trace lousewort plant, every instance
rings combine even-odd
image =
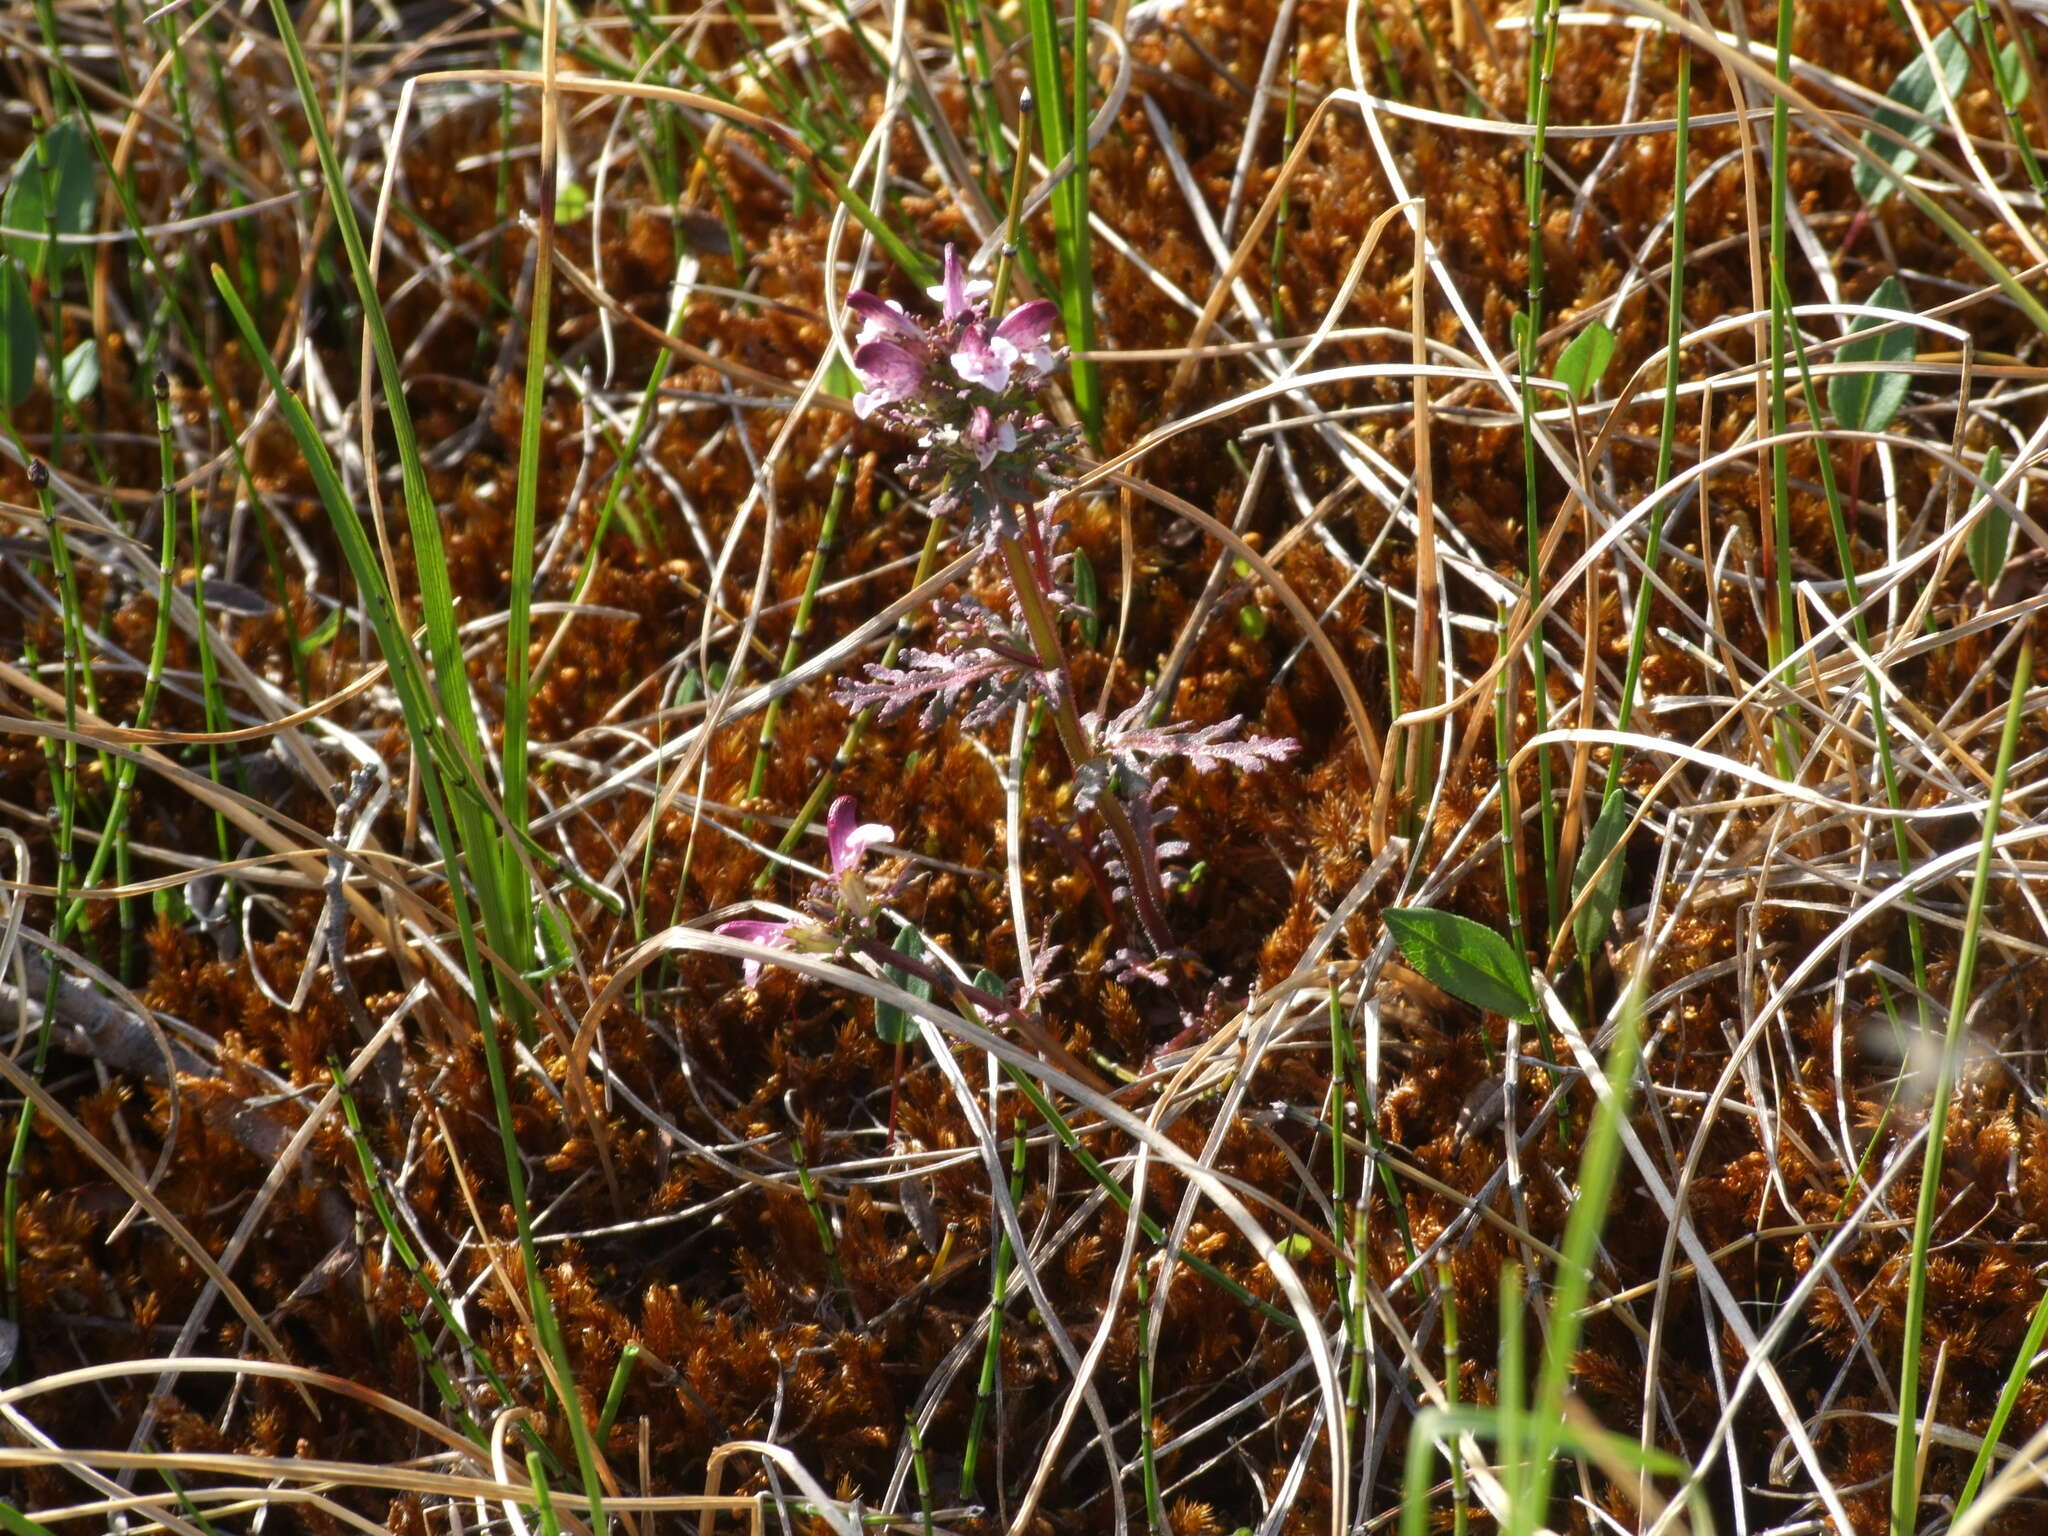
[[[885,719],[917,707],[927,729],[951,719],[967,730],[992,724],[1011,709],[1042,707],[1053,722],[1073,772],[1075,813],[1100,818],[1102,838],[1062,836],[1131,925],[1130,942],[1117,955],[1118,972],[1167,982],[1190,967],[1168,921],[1169,862],[1185,848],[1158,835],[1172,814],[1153,775],[1164,761],[1179,757],[1204,773],[1225,764],[1253,771],[1294,751],[1291,740],[1239,737],[1236,717],[1212,725],[1152,724],[1158,701],[1148,695],[1109,719],[1078,711],[1060,635],[1061,613],[1082,611],[1066,585],[1059,514],[1075,435],[1037,407],[1036,392],[1061,361],[1051,344],[1057,310],[1043,298],[1020,304],[998,320],[985,302],[992,284],[968,278],[956,249],[946,247],[942,282],[927,290],[940,312],[928,321],[873,293],[855,290],[846,303],[862,322],[852,361],[863,387],[855,400],[856,413],[915,439],[917,450],[900,469],[933,518],[960,515],[1001,600],[992,604],[961,594],[935,604],[936,636],[928,648],[906,647],[897,666],[867,665],[864,677],[843,681],[836,694],[851,709],[877,706]]]

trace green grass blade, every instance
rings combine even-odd
[[[333,142],[292,15],[283,0],[270,0],[270,7],[328,194],[333,221],[344,248],[374,357],[398,460],[424,623],[439,706],[464,757],[475,765],[484,762],[481,734],[469,692],[439,514],[432,497],[405,393],[405,378],[386,320],[346,175]],[[497,850],[498,839],[488,819],[474,808],[484,786],[471,774],[450,780],[454,801],[471,806],[460,814],[478,903],[491,945],[500,955],[518,955],[522,942],[517,907],[508,900],[501,876],[511,861]],[[508,1011],[522,1018],[526,1009],[515,988],[505,992]]]
[[[1604,1069],[1608,1091],[1598,1097],[1579,1167],[1578,1185],[1567,1224],[1531,1421],[1530,1491],[1526,1506],[1515,1511],[1518,1521],[1525,1512],[1532,1525],[1547,1508],[1564,1427],[1565,1402],[1591,1287],[1593,1257],[1610,1212],[1610,1199],[1617,1180],[1640,1043],[1641,1000],[1639,987],[1633,987],[1620,1006],[1618,1023]]]
[[[1087,0],[1078,0],[1074,22],[1073,68],[1070,81],[1062,78],[1060,51],[1061,23],[1051,0],[1026,0],[1032,76],[1043,155],[1048,166],[1055,166],[1071,153],[1074,161],[1068,176],[1053,191],[1050,203],[1060,275],[1058,299],[1069,345],[1078,352],[1088,352],[1096,346],[1088,188],[1087,138],[1088,100]],[[1079,356],[1069,364],[1074,400],[1091,440],[1099,443],[1102,418],[1100,383],[1094,362]]]
[[[1920,1352],[1925,1330],[1928,1256],[1939,1208],[1945,1134],[1960,1058],[1964,1024],[1981,942],[1996,837],[2034,662],[2034,643],[2031,634],[2021,641],[1990,789],[1952,990],[1949,1015],[1929,1115],[1929,1128],[1911,1246],[1897,1397],[1899,1403],[1891,1493],[1891,1536],[1912,1536],[1917,1524],[1920,1414]]]
[[[1960,1522],[1976,1498],[2021,1393],[2033,1377],[2033,1363],[2048,1338],[2048,1291],[2043,1292],[1984,1434],[1983,1441],[1961,1492],[1957,1497],[1951,1527]]]

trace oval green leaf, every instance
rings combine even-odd
[[[1581,956],[1592,956],[1607,933],[1620,896],[1625,863],[1617,856],[1600,874],[1593,891],[1580,908],[1573,924],[1574,941]],[[1590,828],[1571,880],[1572,897],[1575,901],[1616,846],[1631,817],[1625,800],[1618,792],[1604,802],[1601,811]]]
[[[1092,563],[1083,548],[1075,547],[1072,557],[1072,590],[1075,603],[1082,611],[1079,618],[1079,628],[1083,643],[1091,648],[1099,643],[1101,623],[1099,615],[1100,599],[1099,583]]]
[[[1610,328],[1595,319],[1582,329],[1567,346],[1556,364],[1555,373],[1574,401],[1583,400],[1590,389],[1605,373],[1616,347],[1616,338]]]
[[[884,1044],[903,1045],[915,1035],[917,1027],[914,1017],[898,1005],[878,999],[875,1005],[875,1030]],[[890,967],[884,967],[885,978],[921,1001],[928,1001],[933,993],[927,980]],[[921,960],[926,952],[918,930],[906,927],[899,934],[893,946],[895,951],[910,959]]]
[[[89,338],[77,344],[64,358],[59,371],[65,398],[75,405],[89,398],[98,388],[101,377],[97,342]]]
[[[39,346],[37,322],[26,276],[20,263],[7,255],[0,255],[0,405],[11,411],[25,401],[34,388],[36,359]]]
[[[18,261],[31,279],[44,275],[51,248],[48,231],[67,236],[83,235],[91,228],[96,170],[92,151],[75,122],[60,122],[41,136],[40,144],[31,143],[16,164],[0,207],[0,223],[10,232],[4,239],[4,249]],[[82,247],[59,247],[60,259],[83,259]]]
[[[1538,1009],[1537,998],[1525,961],[1498,932],[1467,918],[1435,910],[1392,908],[1382,914],[1407,963],[1440,989],[1472,1005],[1506,1016],[1534,1022]]]
[[[1944,120],[1942,84],[1950,98],[1956,97],[1968,79],[1971,47],[1977,35],[1977,17],[1965,9],[1952,24],[1931,38],[1931,49],[1917,56],[1901,71],[1885,95],[1894,107],[1879,107],[1871,116],[1877,126],[1863,135],[1863,147],[1901,178],[1917,163],[1921,149],[1932,141]],[[1894,190],[1894,180],[1869,162],[1859,160],[1853,171],[1855,189],[1868,205],[1882,202]]]
[[[2006,563],[2011,541],[2011,518],[2001,503],[1991,497],[1979,495],[1978,501],[1981,511],[1968,537],[1966,549],[1970,565],[1977,580],[1988,591],[1996,582]],[[2002,477],[2002,451],[1995,443],[1986,453],[1981,477],[1986,483],[1995,485]]]
[[[1917,356],[1915,328],[1908,324],[1887,321],[1872,314],[1857,318],[1837,354],[1840,362],[1858,364],[1878,364],[1893,371],[1831,374],[1828,385],[1828,405],[1838,424],[1853,431],[1884,432],[1904,403],[1911,380],[1907,368]],[[1913,313],[1906,291],[1896,277],[1887,277],[1866,302],[1874,307]]]

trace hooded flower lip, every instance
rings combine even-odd
[[[973,300],[990,291],[993,285],[985,279],[967,280],[956,249],[950,242],[944,251],[944,273],[942,282],[925,290],[931,298],[941,303],[944,317],[951,324],[971,317],[973,311]]]
[[[845,794],[835,799],[827,815],[827,835],[830,882],[815,889],[806,907],[821,915],[805,919],[739,919],[716,925],[715,933],[775,949],[824,953],[838,949],[846,932],[841,920],[850,917],[863,924],[872,916],[872,903],[860,868],[869,849],[894,839],[894,829],[882,823],[859,823],[855,798]],[[763,967],[752,958],[743,960],[744,982],[754,987]],[[829,916],[822,911],[828,901],[832,910]]]
[[[874,339],[859,347],[854,356],[854,367],[867,387],[854,398],[856,416],[865,419],[880,405],[891,404],[911,398],[924,386],[926,364],[918,353],[895,341]]]
[[[1042,298],[1020,306],[994,327],[984,320],[971,321],[962,328],[949,359],[954,371],[965,381],[999,395],[1008,391],[1019,368],[1026,370],[1026,384],[1053,371],[1055,358],[1046,344],[1058,315],[1055,304]]]
[[[854,290],[847,295],[847,307],[862,319],[863,325],[856,338],[856,347],[893,336],[914,342],[923,341],[923,331],[899,305],[864,290]]]
[[[856,801],[852,795],[841,795],[834,800],[828,812],[827,825],[828,854],[832,873],[836,878],[857,872],[867,852],[875,846],[893,840],[895,832],[891,826],[879,823],[859,823]]]
[[[1019,306],[996,327],[994,341],[1008,346],[1021,361],[1041,375],[1051,372],[1055,361],[1047,345],[1057,318],[1057,308],[1049,299],[1038,299]]]
[[[860,867],[868,851],[876,845],[894,840],[894,829],[882,823],[859,823],[855,799],[849,795],[841,795],[834,800],[828,812],[827,823],[828,857],[832,875],[836,883],[835,897],[840,911],[863,921],[870,917],[873,905]]]

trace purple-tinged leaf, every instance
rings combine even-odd
[[[842,680],[834,694],[848,709],[879,708],[883,719],[891,719],[922,703],[921,725],[932,730],[967,703],[959,724],[972,730],[996,722],[1005,705],[1030,691],[1042,674],[1033,660],[983,645],[971,645],[941,653],[907,647],[902,653],[903,667],[868,664],[866,680]]]
[[[1106,723],[1091,714],[1086,721],[1101,751],[1141,773],[1165,757],[1183,756],[1196,771],[1205,773],[1227,764],[1252,773],[1295,752],[1297,745],[1290,739],[1258,737],[1231,739],[1243,721],[1235,716],[1205,727],[1177,721],[1154,726],[1146,720],[1150,701],[1142,700]]]

